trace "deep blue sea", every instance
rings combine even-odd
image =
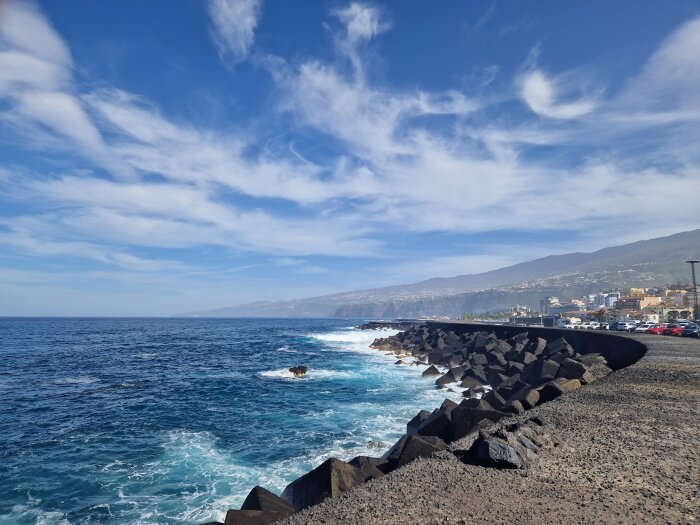
[[[227,509],[239,506],[251,488],[258,483],[279,494],[286,484],[331,456],[347,460],[359,454],[381,455],[405,430],[405,423],[420,409],[434,409],[444,398],[430,379],[421,378],[422,367],[393,365],[395,359],[367,347],[375,338],[396,332],[352,330],[357,321],[330,320],[230,319],[20,319],[0,318],[0,524],[190,524],[223,519]],[[293,379],[286,369],[299,363],[311,368],[305,378]]]

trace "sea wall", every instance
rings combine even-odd
[[[430,321],[426,324],[431,328],[440,328],[446,331],[453,331],[458,334],[481,332],[482,331],[493,332],[500,339],[507,339],[523,332],[527,332],[532,337],[538,337],[550,342],[563,337],[581,354],[598,353],[605,357],[609,367],[615,370],[631,365],[643,357],[647,351],[647,347],[639,341],[606,331],[562,329],[529,326],[493,325],[459,322],[436,322]]]

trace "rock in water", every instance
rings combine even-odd
[[[306,374],[308,370],[308,367],[299,365],[301,366],[296,366],[289,368],[289,371],[293,374],[295,378],[300,377]]]

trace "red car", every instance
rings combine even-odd
[[[683,327],[679,325],[675,324],[669,324],[662,330],[662,335],[668,335],[681,336],[683,331]]]
[[[645,333],[658,335],[662,335],[663,331],[668,325],[668,323],[662,323],[652,327],[648,328],[645,332]]]

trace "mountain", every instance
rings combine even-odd
[[[465,312],[481,312],[495,307],[522,304],[537,308],[540,299],[547,295],[561,296],[565,298],[577,297],[604,289],[637,286],[647,287],[675,283],[689,283],[690,273],[686,260],[700,258],[700,229],[599,250],[594,252],[550,256],[479,274],[471,274],[445,278],[433,278],[418,283],[341,293],[292,301],[259,302],[213,310],[188,313],[183,316],[222,317],[350,317],[373,318],[412,317],[435,315],[458,316]]]

